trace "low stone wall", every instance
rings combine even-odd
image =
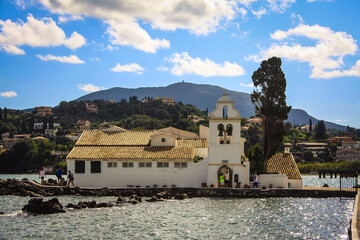
[[[34,183],[28,180],[23,180],[9,179],[9,180],[0,180],[0,195],[14,195],[35,197],[48,196],[73,195],[86,196],[126,196],[137,195],[143,197],[150,197],[158,193],[166,191],[173,195],[185,193],[190,197],[202,197],[245,198],[259,198],[282,197],[310,197],[314,198],[343,197],[349,197],[353,198],[356,196],[356,192],[351,192],[334,190],[312,189],[269,189],[265,190],[257,189],[238,189],[216,188],[121,188],[117,189],[111,188],[100,188],[94,189],[77,187],[73,188],[50,186],[42,186]]]

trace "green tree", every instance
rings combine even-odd
[[[309,119],[309,132],[312,132],[312,121],[313,120]]]
[[[4,121],[7,121],[7,109],[5,106],[4,111]]]
[[[280,146],[284,135],[285,134],[283,121],[286,120],[291,109],[291,106],[287,106],[285,93],[286,87],[286,79],[281,67],[281,59],[277,57],[273,57],[269,59],[262,61],[261,66],[253,73],[252,78],[255,87],[257,87],[250,96],[255,108],[256,115],[262,119],[263,140],[262,147],[262,157],[264,162],[272,156]]]
[[[326,128],[325,124],[323,120],[320,121],[319,120],[316,128],[315,138],[323,140],[326,139],[327,135],[326,137]]]
[[[305,161],[312,161],[314,160],[314,156],[312,152],[309,150],[305,150],[303,153],[303,157]]]
[[[22,133],[27,133],[26,120],[24,116],[22,119],[22,129],[21,127]]]
[[[4,120],[3,119],[3,115],[1,107],[0,109],[0,121]]]
[[[263,172],[264,168],[264,162],[262,158],[262,151],[261,146],[260,144],[256,144],[252,146],[247,150],[246,155],[248,158],[250,162],[250,170],[251,172],[255,172],[259,174]]]

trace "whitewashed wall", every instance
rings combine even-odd
[[[177,187],[201,187],[201,183],[206,183],[207,177],[207,170],[208,160],[205,159],[197,163],[190,161],[187,162],[187,168],[174,168],[174,161],[169,161],[169,168],[157,168],[157,161],[152,161],[152,168],[138,168],[138,162],[134,162],[134,168],[122,168],[122,162],[118,161],[117,168],[108,168],[106,160],[101,162],[101,173],[90,173],[90,161],[85,161],[85,173],[75,173],[75,160],[67,160],[68,170],[71,170],[75,176],[74,182],[76,186],[83,187],[126,187],[129,185],[144,187],[148,186],[153,187],[155,183],[160,187],[166,185],[170,188],[173,184]]]

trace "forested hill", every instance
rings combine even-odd
[[[250,94],[230,90],[213,85],[203,84],[196,84],[184,82],[180,82],[164,87],[146,87],[133,89],[117,87],[92,93],[83,96],[75,100],[79,101],[100,100],[98,99],[121,101],[121,99],[128,99],[133,96],[137,96],[139,100],[148,97],[172,97],[177,102],[181,102],[185,104],[191,104],[202,110],[207,110],[211,111],[216,108],[216,103],[222,94],[227,93],[231,97],[235,104],[235,108],[239,110],[241,116],[248,118],[255,115],[253,105],[250,98]],[[310,118],[313,124],[317,124],[317,119],[311,116],[301,109],[292,109],[287,120],[293,124],[300,125],[308,124]],[[325,122],[327,129],[336,129],[345,131],[347,127],[329,122]]]

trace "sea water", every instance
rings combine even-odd
[[[169,200],[154,203],[144,202],[137,205],[125,204],[117,207],[92,209],[69,210],[65,213],[47,215],[29,216],[20,210],[28,201],[30,197],[8,196],[0,196],[0,212],[5,212],[0,217],[0,239],[348,239],[347,229],[349,228],[353,209],[354,200],[344,199],[340,202],[338,198],[266,198],[262,199],[210,198],[195,198],[183,200]],[[62,205],[84,201],[96,200],[98,202],[115,201],[117,197],[59,196],[59,200]]]

